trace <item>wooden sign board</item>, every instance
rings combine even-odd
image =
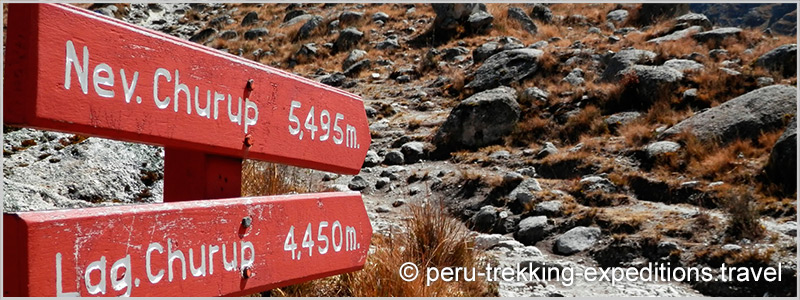
[[[4,80],[4,120],[6,124],[69,132],[183,149],[224,156],[262,160],[340,173],[356,174],[360,169],[371,139],[363,103],[358,96],[223,52],[109,18],[65,4],[9,4]]]
[[[372,229],[359,193],[350,192],[212,200],[19,213],[3,215],[4,232],[4,296],[184,296],[243,295],[360,269],[364,266],[370,244]]]

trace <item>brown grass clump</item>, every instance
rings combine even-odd
[[[306,193],[316,191],[311,184],[309,170],[290,166],[265,162],[250,160],[244,160],[242,167],[242,189],[241,191],[243,196],[255,196],[278,195],[293,193]]]
[[[608,128],[602,117],[599,109],[594,106],[587,106],[577,114],[570,117],[567,121],[562,132],[563,139],[570,142],[577,142],[580,138],[581,135],[592,135],[590,136],[602,135],[608,133]]]
[[[756,239],[762,237],[765,232],[765,227],[759,222],[760,215],[758,205],[755,198],[752,193],[748,192],[740,193],[736,191],[732,191],[724,204],[729,214],[729,218],[727,232],[732,236],[740,238]]]
[[[627,124],[618,129],[619,134],[625,138],[626,143],[632,147],[639,147],[643,146],[652,141],[655,135],[654,130],[652,130],[650,126],[641,122],[633,122],[628,124]]]
[[[282,296],[323,296],[384,297],[430,297],[439,296],[460,297],[497,296],[496,286],[476,277],[473,281],[462,280],[449,282],[439,280],[427,286],[425,276],[427,268],[461,267],[479,270],[486,261],[484,257],[473,249],[469,232],[460,221],[447,215],[442,202],[435,203],[413,203],[409,205],[409,217],[406,223],[407,232],[393,233],[388,236],[378,235],[373,237],[374,252],[370,253],[363,270],[277,290],[273,293]],[[400,266],[408,262],[416,264],[421,274],[414,280],[409,282],[403,280],[399,275]]]

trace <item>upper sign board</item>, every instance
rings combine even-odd
[[[194,150],[217,155],[263,160],[340,173],[356,174],[360,169],[371,139],[363,103],[358,96],[230,54],[106,17],[65,4],[9,4],[7,45],[4,75],[4,122],[8,124],[79,133],[121,140]]]

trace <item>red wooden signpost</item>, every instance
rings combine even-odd
[[[239,295],[362,268],[371,236],[371,228],[359,193],[343,193],[247,198],[240,197],[242,159],[248,158],[348,174],[358,174],[371,140],[363,104],[360,97],[232,55],[66,5],[58,4],[9,4],[4,81],[4,123],[165,146],[164,202],[195,200],[186,202],[75,210],[4,214],[4,295],[125,295]],[[207,254],[207,265],[202,267],[201,253]]]

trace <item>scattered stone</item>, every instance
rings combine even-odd
[[[643,148],[648,158],[653,159],[660,156],[668,154],[677,153],[681,149],[681,145],[675,142],[671,141],[658,141],[660,142],[655,142],[648,145]]]
[[[348,189],[355,191],[360,191],[365,189],[369,186],[366,180],[360,176],[357,175],[353,177],[348,185]]]
[[[514,235],[515,239],[525,245],[533,245],[545,238],[548,233],[547,222],[548,220],[546,216],[532,216],[524,219],[518,224],[518,228]]]
[[[350,27],[341,31],[338,36],[334,43],[333,51],[336,52],[346,51],[354,47],[363,37],[364,33],[352,27]]]
[[[555,240],[554,247],[554,252],[558,254],[567,255],[571,255],[585,250],[593,246],[599,239],[601,234],[601,229],[594,227],[584,227],[580,226],[571,229],[560,236]]]
[[[387,165],[402,165],[405,161],[403,153],[399,151],[395,150],[389,152],[385,155],[383,163]]]
[[[284,18],[283,21],[285,23],[297,17],[308,14],[307,13],[307,12],[303,10],[292,10],[287,13]]]
[[[797,102],[796,95],[797,91],[795,87],[784,85],[772,85],[755,90],[730,100],[720,105],[689,117],[663,132],[658,138],[661,139],[681,133],[685,130],[689,130],[702,141],[718,141],[725,144],[737,139],[755,139],[763,132],[777,129],[784,126],[784,116],[794,114],[796,109]]]
[[[676,31],[666,35],[648,40],[648,43],[655,43],[657,44],[665,42],[677,41],[688,37],[698,32],[702,32],[702,27],[698,26],[693,26],[688,28]]]
[[[672,241],[661,241],[657,246],[657,252],[660,257],[664,257],[668,256],[674,251],[679,250],[679,246],[676,242]]]
[[[497,210],[494,206],[488,205],[482,207],[479,211],[474,214],[470,220],[474,230],[482,232],[487,232],[494,228],[495,225],[498,220],[498,214]]]
[[[756,61],[756,65],[764,68],[770,71],[779,72],[785,77],[791,77],[796,75],[797,59],[797,44],[787,44],[778,47],[760,56]]]
[[[563,206],[563,202],[559,200],[553,200],[541,202],[535,205],[533,212],[537,215],[543,215],[551,217],[557,216],[561,214],[561,210]]]
[[[349,54],[344,61],[342,65],[342,70],[346,70],[352,66],[354,64],[359,61],[367,55],[367,52],[362,50],[357,49],[353,49]]]
[[[192,42],[203,44],[210,40],[211,39],[217,34],[217,30],[213,28],[207,28],[192,36],[189,40]]]
[[[390,181],[389,179],[384,177],[379,177],[381,178],[378,178],[375,184],[375,188],[378,189],[380,189],[388,185],[389,185]]]
[[[380,21],[385,22],[389,20],[389,15],[383,12],[377,12],[372,15],[372,20],[375,21]]]
[[[238,34],[236,31],[232,30],[228,30],[224,31],[219,34],[219,38],[226,40],[230,40],[238,38]]]
[[[380,162],[380,158],[376,152],[374,151],[368,150],[370,151],[367,151],[365,159],[362,167],[372,167],[377,166]]]
[[[620,51],[610,58],[606,68],[601,75],[602,80],[607,81],[617,81],[626,73],[629,68],[637,64],[646,64],[652,62],[657,56],[654,52],[643,50],[632,49],[630,50],[622,50]]]
[[[530,16],[534,19],[541,21],[544,23],[551,23],[553,18],[552,11],[546,6],[540,3],[533,4],[532,10]]]
[[[710,42],[719,43],[728,38],[733,37],[737,38],[741,35],[742,29],[735,27],[725,27],[697,33],[692,36],[695,40],[702,43],[706,43]]]
[[[542,159],[548,156],[553,155],[558,153],[558,149],[557,148],[554,144],[550,142],[546,142],[544,146],[539,151],[536,156],[537,159]]]
[[[614,10],[608,13],[606,17],[606,20],[608,20],[618,24],[623,23],[628,19],[629,13],[627,10],[621,9],[617,9],[619,10]]]
[[[624,125],[631,123],[642,115],[640,112],[632,111],[625,112],[621,112],[613,114],[605,118],[605,122],[609,128],[609,129],[613,131],[619,128]]]
[[[359,21],[363,18],[363,13],[359,12],[349,11],[345,11],[340,14],[340,15],[338,19],[340,23],[340,24],[345,25],[345,26],[350,25]]]
[[[387,39],[383,41],[376,44],[375,48],[379,50],[387,50],[398,49],[401,47],[397,38],[387,38]]]
[[[399,207],[404,205],[407,203],[404,200],[400,199],[401,200],[397,200],[392,203],[392,206],[396,208],[397,207]]]
[[[381,172],[379,176],[388,178],[393,181],[401,179],[400,178],[400,173],[403,173],[407,171],[404,167],[400,166],[390,166]]]
[[[579,181],[580,189],[583,193],[587,193],[595,191],[601,191],[607,193],[613,193],[617,191],[617,187],[609,180],[606,178],[598,176],[588,176],[583,178]]]
[[[672,59],[664,62],[663,66],[672,68],[677,70],[681,72],[692,71],[699,71],[704,69],[704,65],[692,60],[680,59]]]
[[[515,172],[508,172],[503,175],[503,185],[506,186],[515,186],[520,184],[525,178],[522,174]]]
[[[244,38],[247,40],[254,40],[260,37],[265,36],[269,34],[269,30],[265,28],[252,28],[254,29],[247,30],[244,34]]]
[[[497,245],[501,241],[505,239],[503,235],[499,234],[480,234],[474,238],[474,245],[475,249],[482,250],[487,250]]]
[[[418,187],[414,186],[416,187],[413,187],[409,188],[409,195],[412,196],[416,195],[422,192],[422,190]]]
[[[565,81],[571,85],[576,86],[583,84],[585,81],[583,77],[584,72],[583,71],[583,70],[579,68],[574,68],[565,78],[564,76],[563,81]]]
[[[495,160],[507,160],[509,159],[511,154],[508,151],[504,150],[497,150],[499,151],[495,151],[489,155],[489,158]]]
[[[538,175],[534,167],[530,166],[531,167],[527,167],[521,168],[516,170],[516,172],[525,176],[532,177],[537,177]]]
[[[742,247],[738,245],[734,244],[726,244],[721,247],[722,251],[723,250],[731,252],[740,252],[742,249]]]
[[[443,50],[442,53],[442,58],[446,61],[456,61],[460,59],[458,58],[464,58],[462,57],[470,52],[467,48],[459,46],[459,47],[448,48]]]
[[[545,102],[549,97],[549,93],[536,87],[531,87],[525,89],[520,97],[520,100],[526,102],[540,101]]]
[[[258,21],[259,17],[258,18],[258,13],[254,11],[250,11],[252,12],[248,12],[242,20],[241,25],[243,27],[248,26],[254,24]]]
[[[515,188],[509,193],[509,198],[513,203],[511,207],[514,212],[521,212],[531,207],[534,200],[534,192],[542,191],[542,189],[537,180],[533,178],[529,178],[524,180]]]
[[[468,27],[474,32],[478,33],[482,33],[486,32],[490,28],[491,28],[494,17],[489,13],[485,11],[477,11],[469,16],[467,21]]]
[[[701,26],[704,30],[708,30],[712,28],[712,24],[708,17],[702,14],[696,13],[689,13],[678,17],[674,20],[678,23],[683,23],[687,24],[691,26]]]
[[[318,16],[313,16],[306,21],[298,30],[295,40],[297,41],[305,39],[311,36],[312,32],[321,25],[323,21],[322,17]]]
[[[447,119],[433,138],[433,142],[437,147],[437,151],[465,148],[475,148],[487,146],[501,141],[503,137],[510,133],[519,119],[521,110],[516,100],[516,91],[508,87],[501,87],[475,94],[464,100],[452,110]]]
[[[344,71],[343,74],[348,77],[356,77],[361,72],[366,70],[370,68],[372,62],[368,59],[362,59],[349,67],[349,68]]]
[[[332,74],[331,74],[320,77],[319,76],[319,81],[324,84],[331,86],[336,87],[342,86],[347,78],[343,73],[337,72]]]
[[[510,6],[507,11],[508,17],[513,20],[520,24],[521,27],[531,35],[536,35],[538,30],[532,19],[521,9],[522,8]]]
[[[401,151],[407,164],[417,163],[418,162],[425,157],[425,145],[421,142],[409,142],[401,145]]]
[[[379,206],[374,210],[378,213],[387,213],[391,211],[391,209],[387,207],[383,206]]]
[[[478,92],[519,81],[533,74],[538,68],[538,58],[544,53],[540,50],[525,48],[524,49],[506,50],[491,56],[478,68],[474,75],[475,79],[465,86]]]

